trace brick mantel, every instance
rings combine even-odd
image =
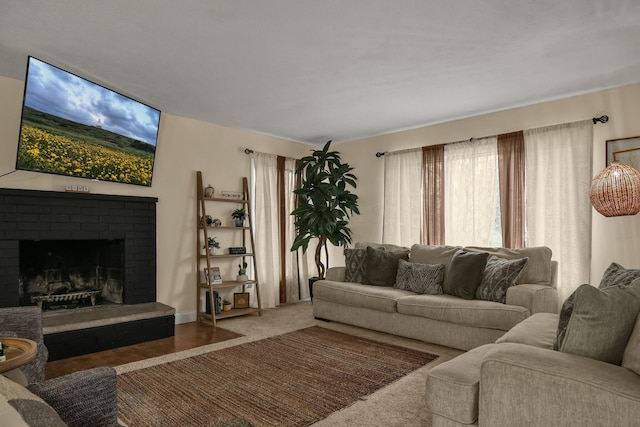
[[[154,197],[144,197],[12,189],[0,189],[0,307],[19,305],[19,240],[75,240],[98,239],[124,239],[124,304],[156,302],[156,204],[158,199]]]

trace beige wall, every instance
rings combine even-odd
[[[383,189],[383,159],[374,157],[376,152],[392,151],[463,140],[550,125],[582,120],[606,114],[611,118],[607,124],[599,124],[594,127],[593,162],[593,175],[605,167],[605,140],[640,135],[640,84],[624,87],[480,116],[341,144],[336,147],[343,155],[343,159],[355,167],[354,172],[358,178],[358,190],[361,215],[355,218],[351,224],[355,241],[380,241],[382,236]],[[591,282],[597,284],[607,266],[614,260],[627,268],[640,268],[640,214],[632,217],[605,218],[592,209],[592,245]]]
[[[245,148],[285,156],[298,157],[308,152],[308,146],[284,140],[162,113],[152,187],[142,187],[22,171],[18,171],[0,178],[0,187],[32,189],[54,191],[64,191],[66,184],[87,185],[92,193],[158,197],[157,212],[157,281],[158,301],[176,308],[179,321],[195,320],[195,254],[196,249],[194,224],[196,215],[195,189],[196,171],[201,169],[206,186],[209,182],[218,190],[241,191],[241,177],[249,175],[249,158],[244,152]],[[0,77],[0,175],[14,170],[18,139],[24,82]],[[229,213],[225,211],[217,214],[224,221],[230,219],[223,216]],[[228,274],[236,274],[235,264],[228,267],[234,271]],[[226,246],[223,239],[223,247],[240,244],[229,242]],[[230,237],[221,234],[222,239]]]
[[[153,183],[150,188],[19,171],[0,178],[0,187],[63,191],[67,184],[89,185],[92,193],[115,194],[158,197],[158,300],[176,308],[180,319],[189,320],[195,311],[194,272],[195,235],[193,225],[195,214],[195,170],[203,170],[205,184],[211,183],[217,190],[239,190],[241,177],[249,175],[249,159],[242,151],[247,149],[294,157],[308,153],[310,147],[284,140],[179,117],[163,113],[161,123]],[[361,213],[351,223],[355,241],[380,241],[382,236],[383,176],[383,159],[374,157],[377,151],[392,151],[448,142],[585,119],[606,114],[610,117],[609,123],[594,126],[593,175],[605,166],[605,140],[640,135],[640,84],[506,111],[341,144],[334,146],[356,170]],[[605,218],[593,210],[593,233],[591,274],[593,282],[597,282],[608,264],[614,260],[629,268],[640,268],[640,216],[613,218]],[[0,77],[0,174],[14,170],[24,82]],[[332,250],[331,266],[343,263],[340,250]]]

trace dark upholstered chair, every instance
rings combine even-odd
[[[49,354],[43,341],[42,314],[39,307],[28,307],[18,307],[0,308],[0,336],[18,337],[31,339],[38,344],[38,350],[36,358],[28,364],[23,365],[21,369],[29,383],[27,388],[34,394],[40,397],[54,409],[68,426],[90,426],[94,427],[111,426],[118,426],[117,417],[117,382],[115,370],[109,367],[100,367],[74,373],[45,381],[45,365]]]

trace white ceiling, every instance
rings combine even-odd
[[[640,81],[640,0],[173,0],[0,0],[0,75],[23,80],[29,54],[146,103],[171,114],[308,143],[341,142],[564,97]]]

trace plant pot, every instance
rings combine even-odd
[[[224,305],[223,306],[223,311],[231,311],[232,306],[230,305],[232,304],[226,304]]]
[[[243,281],[243,282],[248,280],[248,276],[245,274],[241,275],[238,275],[236,278],[237,281]]]
[[[208,249],[210,250],[209,251],[210,255],[215,255],[217,254],[217,250],[219,249],[212,247]]]
[[[312,277],[308,279],[309,283],[309,292],[311,301],[313,301],[313,284],[317,281],[322,279],[318,277]]]
[[[235,226],[238,227],[244,227],[244,220],[235,220]]]

